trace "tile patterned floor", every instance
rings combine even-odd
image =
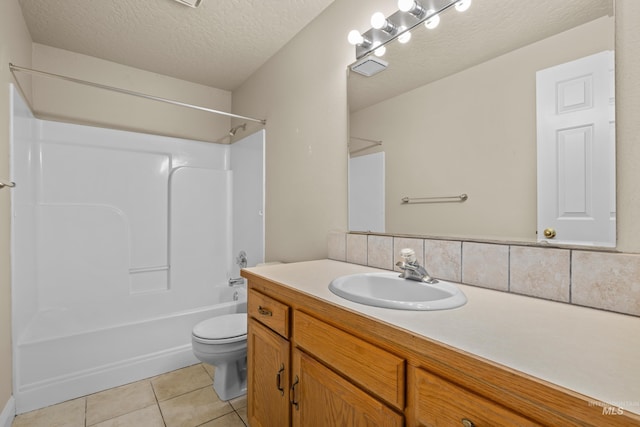
[[[246,410],[246,398],[242,397],[226,402],[220,401],[212,387],[214,367],[204,364],[197,364],[154,377],[23,414],[15,418],[12,427],[194,427],[244,427],[248,426]]]

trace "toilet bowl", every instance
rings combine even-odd
[[[195,356],[201,361],[215,366],[214,380],[213,387],[220,399],[224,401],[246,394],[247,375],[246,368],[247,344],[247,313],[237,313],[210,318],[195,325],[192,332],[192,348]]]

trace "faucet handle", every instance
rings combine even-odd
[[[241,250],[236,258],[236,263],[241,269],[247,267],[247,255],[245,251],[243,250]]]
[[[405,248],[400,251],[400,257],[404,259],[406,263],[414,263],[416,262],[415,251],[409,248]]]

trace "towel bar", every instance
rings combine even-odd
[[[463,193],[457,196],[428,197],[421,197],[415,198],[405,197],[401,199],[403,204],[416,203],[433,203],[456,202],[463,202],[468,199],[468,195]]]

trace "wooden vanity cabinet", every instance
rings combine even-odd
[[[281,427],[290,425],[290,406],[289,401],[290,379],[290,343],[288,339],[289,323],[289,307],[260,293],[249,290],[248,311],[247,360],[247,385],[248,417],[251,427]]]
[[[249,424],[253,427],[281,427],[380,426],[385,427],[452,426],[475,427],[492,426],[640,426],[640,416],[630,413],[607,415],[587,397],[522,373],[367,317],[262,277],[244,273],[249,280],[248,405]]]
[[[250,288],[248,306],[249,321],[248,329],[248,416],[251,427],[303,427],[360,426],[401,427],[405,424],[402,412],[404,404],[405,361],[358,338],[344,332],[255,290]],[[294,314],[292,341],[289,332],[289,317],[292,310]]]

